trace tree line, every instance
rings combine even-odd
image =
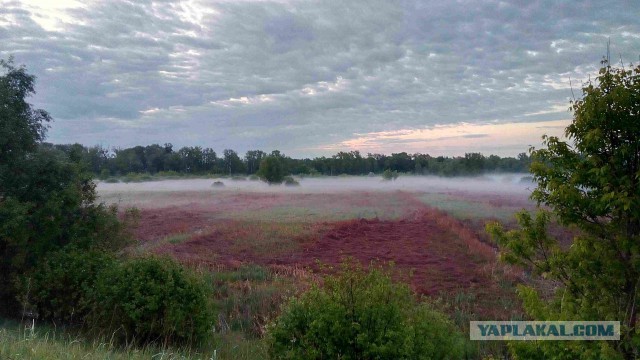
[[[524,152],[515,157],[486,156],[480,153],[468,153],[458,157],[432,156],[427,154],[402,152],[389,155],[381,154],[362,154],[358,151],[341,152],[329,157],[323,157],[297,159],[285,155],[276,149],[270,153],[259,150],[249,150],[242,156],[232,149],[226,149],[220,154],[210,148],[192,147],[186,146],[176,150],[172,144],[168,143],[163,145],[156,144],[152,145],[110,149],[100,146],[87,147],[80,144],[61,145],[47,144],[42,145],[63,151],[73,160],[83,164],[93,173],[102,178],[125,175],[131,173],[143,173],[154,174],[170,172],[182,174],[203,174],[252,175],[258,172],[261,161],[270,156],[280,159],[285,173],[296,175],[366,175],[370,173],[381,174],[386,170],[421,175],[455,176],[476,175],[489,172],[528,172],[531,158]]]

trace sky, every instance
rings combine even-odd
[[[48,142],[123,147],[171,142],[175,147],[199,145],[221,151],[229,147],[241,153],[252,149],[279,150],[293,157],[328,155],[341,151],[359,150],[363,153],[415,152],[453,156],[471,152],[512,156],[541,145],[541,135],[560,135],[571,120],[569,100],[580,97],[582,83],[595,76],[610,39],[612,63],[627,65],[640,59],[640,1],[439,0],[435,1],[349,0],[300,1],[296,0],[172,1],[0,0],[0,58],[14,57],[17,64],[25,64],[29,72],[37,76],[36,95],[29,101],[50,113],[55,120],[48,133]]]

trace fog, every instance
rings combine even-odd
[[[431,176],[401,176],[397,179],[385,181],[381,177],[353,176],[296,178],[300,186],[269,185],[261,181],[243,180],[233,180],[229,178],[211,179],[183,179],[155,181],[132,183],[112,183],[98,182],[97,187],[98,193],[103,196],[133,192],[196,192],[200,191],[215,192],[264,192],[268,193],[277,192],[304,193],[332,193],[362,191],[405,191],[435,193],[462,192],[485,194],[529,195],[534,186],[532,182],[527,180],[528,174],[494,174],[476,177],[458,177],[450,178]],[[220,187],[212,187],[214,181],[220,181],[225,185]]]

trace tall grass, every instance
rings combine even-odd
[[[234,333],[229,333],[219,336],[214,347],[205,351],[198,351],[186,349],[161,348],[150,346],[140,347],[130,346],[118,346],[112,338],[94,339],[84,337],[73,332],[48,326],[42,326],[35,322],[24,324],[0,320],[0,359],[35,359],[48,360],[71,359],[148,360],[224,360],[229,359],[250,360],[267,358],[266,346],[261,339],[246,339],[242,334]]]

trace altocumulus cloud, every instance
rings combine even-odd
[[[469,150],[512,155],[523,150],[544,132],[558,131],[571,115],[567,112],[571,78],[577,95],[581,82],[594,75],[610,37],[614,60],[635,61],[640,53],[640,1],[376,1],[197,1],[0,1],[0,57],[12,55],[38,76],[38,93],[32,102],[50,111],[56,120],[50,132],[50,141],[119,146],[171,142],[177,145],[199,145],[240,150],[277,148],[292,155],[314,155],[364,146],[363,151],[414,151],[457,154]],[[518,128],[501,147],[501,135]]]

